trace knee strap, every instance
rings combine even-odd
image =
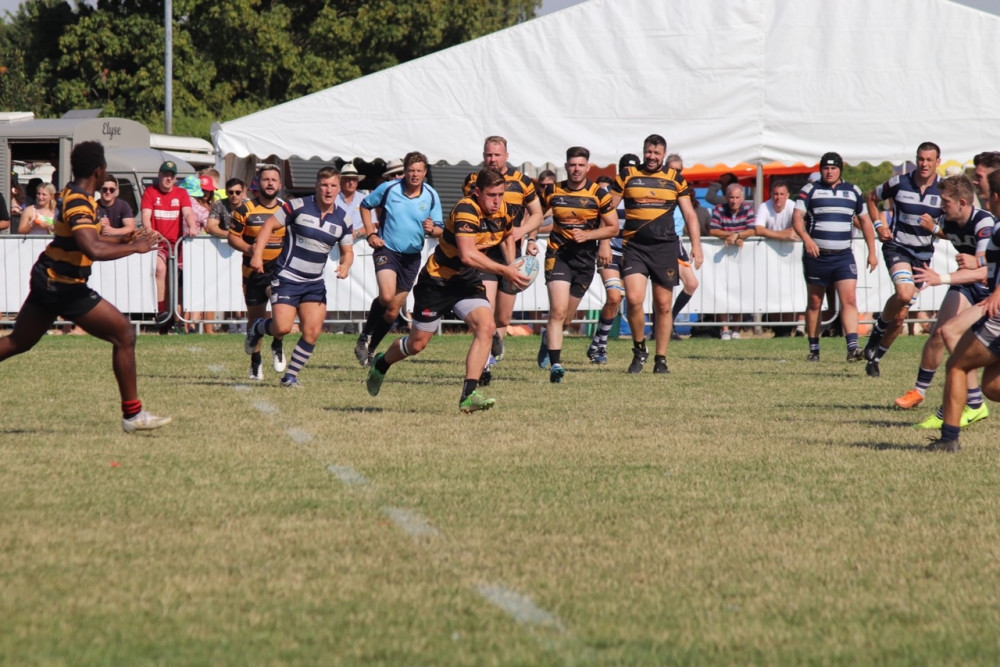
[[[609,291],[615,289],[623,293],[624,293],[624,289],[623,284],[620,278],[611,278],[604,281],[605,290]]]

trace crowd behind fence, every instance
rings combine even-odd
[[[762,322],[770,315],[804,312],[806,305],[806,288],[802,271],[803,244],[756,238],[748,239],[742,248],[726,246],[721,239],[703,239],[704,263],[698,273],[700,285],[685,313],[716,316],[711,323],[693,321],[691,326],[717,326],[737,323],[726,318],[733,314],[744,314],[743,325]],[[178,267],[176,246],[170,254],[168,277],[172,286],[170,307],[174,313],[202,312],[201,323],[231,323],[237,321],[232,315],[245,310],[241,278],[242,255],[229,247],[224,240],[204,236],[181,239],[183,267]],[[129,317],[136,326],[153,323],[156,311],[155,252],[94,264],[89,285]],[[328,291],[328,324],[356,324],[362,321],[378,291],[371,249],[363,242],[355,245],[355,259],[348,279],[338,280],[335,274],[337,250],[324,273]],[[0,237],[0,324],[10,324],[28,294],[30,268],[52,238],[14,235]],[[865,243],[855,239],[854,252],[859,269],[857,294],[860,313],[878,312],[894,290],[881,259],[875,272],[867,272]],[[543,322],[548,308],[548,296],[543,276],[516,298],[514,323]],[[584,322],[593,322],[606,299],[602,281],[597,274],[580,305]],[[911,312],[936,311],[948,287],[938,286],[921,291]],[[955,266],[955,251],[950,243],[938,239],[931,267],[944,274]],[[423,251],[425,261],[436,241],[428,240]],[[651,294],[647,293],[645,311],[652,312]],[[413,306],[411,294],[406,308]],[[539,254],[544,255],[544,242]]]

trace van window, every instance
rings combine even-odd
[[[135,216],[139,209],[138,198],[131,181],[128,181],[124,180],[119,181],[119,192],[118,197],[129,205],[133,212],[133,216]]]

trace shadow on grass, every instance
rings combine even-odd
[[[884,404],[868,404],[846,403],[797,403],[793,404],[779,404],[775,406],[780,408],[799,409],[820,409],[824,410],[828,409],[845,410],[889,410],[890,408]],[[898,423],[893,422],[888,425],[897,425]]]
[[[857,448],[872,449],[878,451],[896,450],[897,451],[924,451],[927,445],[915,444],[906,444],[904,445],[896,443],[884,442],[867,442],[865,443],[848,443],[848,446]]]
[[[386,412],[385,408],[369,406],[331,406],[323,408],[324,411],[342,413],[381,413]]]

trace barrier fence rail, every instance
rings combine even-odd
[[[764,322],[765,316],[804,312],[806,305],[806,289],[801,268],[802,244],[751,238],[740,248],[725,245],[720,239],[703,239],[704,264],[697,273],[700,285],[685,311],[690,314],[715,316],[713,322],[690,322],[691,326],[717,327],[724,324],[794,326],[795,322]],[[202,236],[180,240],[183,267],[178,267],[176,247],[171,250],[167,276],[171,286],[170,308],[185,321],[186,313],[202,313],[201,324],[238,322],[231,314],[245,311],[241,277],[242,255],[217,238]],[[155,274],[156,252],[94,264],[89,285],[131,318],[134,325],[154,324],[157,304]],[[325,272],[328,295],[328,324],[359,324],[378,290],[371,250],[363,241],[355,245],[355,258],[349,278],[340,281],[334,273],[339,254],[335,250]],[[43,236],[0,235],[0,324],[10,324],[28,294],[30,268],[51,239]],[[894,290],[880,254],[877,270],[868,273],[865,243],[859,239],[853,243],[858,269],[858,304],[860,313],[879,312]],[[516,300],[514,324],[544,322],[549,300],[542,276]],[[593,323],[606,298],[602,281],[597,274],[580,304],[580,310],[591,315],[580,321]],[[922,290],[911,312],[937,310],[948,286],[939,286]],[[938,241],[931,266],[943,274],[955,268],[955,251],[949,242]],[[424,261],[437,243],[430,239],[423,249]],[[651,291],[647,290],[645,312],[652,311]],[[730,316],[747,315],[742,321],[730,320]],[[412,307],[412,293],[406,307]]]

